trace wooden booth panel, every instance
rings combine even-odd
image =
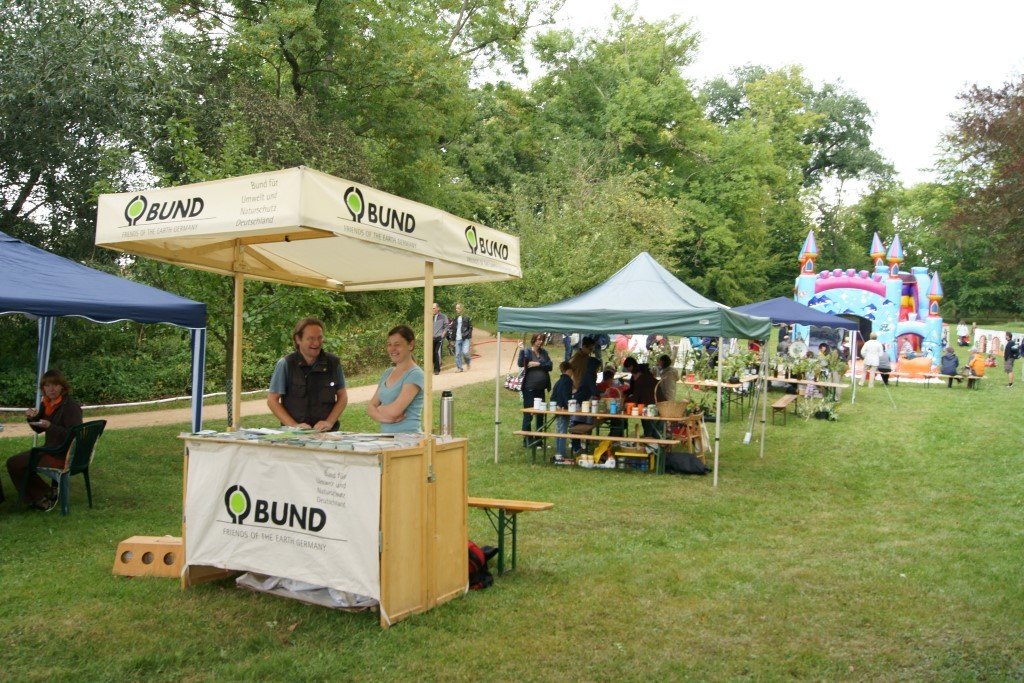
[[[437,523],[434,530],[434,581],[432,592],[439,603],[464,594],[468,585],[468,566],[467,551],[468,529],[468,500],[467,441],[463,439],[456,442],[438,444],[434,459],[436,500],[435,505]]]
[[[384,453],[381,495],[381,607],[392,623],[463,594],[466,590],[468,577],[466,541],[467,537],[467,441],[461,439],[434,445],[434,481],[429,482],[425,449],[412,449]]]

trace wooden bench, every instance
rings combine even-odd
[[[772,410],[772,423],[775,424],[775,419],[777,414],[781,413],[783,417],[783,425],[785,425],[787,417],[786,408],[791,404],[795,402],[799,397],[795,394],[787,394],[774,401],[771,406]],[[794,405],[794,413],[796,409]]]
[[[944,380],[955,379],[959,381],[967,380],[967,388],[976,388],[976,386],[972,380],[980,380],[985,379],[985,376],[945,375],[947,374],[933,373],[925,373],[924,376],[930,385],[930,379],[935,379]]]
[[[523,501],[473,497],[468,497],[468,507],[483,509],[487,515],[498,536],[498,574],[503,575],[505,568],[505,554],[506,538],[510,533],[511,545],[511,564],[510,571],[516,568],[517,529],[518,514],[522,512],[548,510],[553,508],[553,503],[547,502]]]

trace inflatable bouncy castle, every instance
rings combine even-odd
[[[818,253],[813,231],[808,234],[799,257],[802,270],[795,284],[796,301],[818,310],[848,317],[857,316],[870,322],[870,328],[889,351],[892,361],[897,361],[901,350],[910,349],[911,362],[901,361],[901,370],[929,371],[932,365],[937,365],[943,352],[943,321],[939,314],[939,301],[944,297],[938,274],[930,275],[925,267],[912,267],[908,273],[899,269],[905,255],[897,234],[887,251],[876,232],[873,239],[870,254],[874,264],[873,272],[852,269],[815,272],[814,261]]]

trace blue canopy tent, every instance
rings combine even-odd
[[[771,318],[772,325],[787,324],[799,324],[809,326],[848,330],[851,334],[850,355],[852,364],[851,377],[856,379],[856,336],[860,328],[857,322],[829,313],[818,311],[785,296],[736,307],[734,311]],[[851,403],[855,402],[856,383],[854,380],[851,396]]]
[[[55,318],[75,316],[101,323],[109,323],[126,320],[142,323],[168,323],[190,330],[192,354],[192,427],[195,432],[201,429],[206,333],[206,305],[139,283],[98,271],[33,246],[0,232],[0,315],[21,314],[38,319],[39,336],[37,360],[39,378],[48,367]]]
[[[736,307],[731,310],[750,315],[770,318],[773,325],[793,323],[817,327],[825,327],[855,331],[859,330],[858,323],[833,314],[818,311],[786,297],[778,297],[772,299]]]

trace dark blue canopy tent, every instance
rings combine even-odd
[[[832,314],[818,311],[786,297],[778,297],[772,299],[736,307],[731,310],[749,315],[771,318],[772,325],[779,324],[798,324],[816,327],[824,327],[856,331],[860,330],[858,323]]]
[[[785,323],[846,330],[853,333],[850,345],[850,356],[852,364],[851,378],[857,378],[857,349],[856,336],[860,328],[858,323],[836,315],[818,311],[784,296],[737,307],[733,311],[770,318],[773,325]],[[855,402],[857,381],[853,381],[851,402]]]
[[[0,232],[0,315],[21,314],[39,319],[38,373],[40,377],[47,370],[55,318],[75,316],[101,323],[109,323],[126,320],[142,323],[168,323],[191,330],[192,362],[192,425],[194,432],[201,429],[206,327],[206,305],[139,283],[98,271],[33,246]]]

